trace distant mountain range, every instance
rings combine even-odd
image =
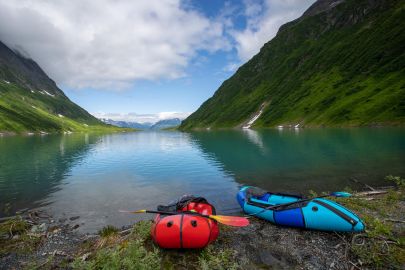
[[[102,130],[107,129],[112,130],[117,128],[105,124],[71,101],[66,96],[57,86],[54,81],[49,78],[36,62],[23,56],[19,53],[8,48],[4,43],[0,42],[0,133],[5,132],[12,132],[16,133],[27,132],[41,132],[79,131]]]
[[[120,121],[109,119],[103,118],[101,118],[99,119],[105,123],[119,127],[128,128],[134,128],[143,130],[148,129],[154,124],[152,123],[143,123],[124,121]]]
[[[203,103],[200,108],[183,121],[180,129],[255,127],[294,126],[350,126],[373,125],[403,125],[405,121],[405,0],[318,0],[299,18],[280,27],[276,37],[264,45],[258,54],[238,69],[236,73],[222,84],[212,97]]]
[[[134,128],[144,130],[159,130],[163,129],[176,127],[180,125],[182,121],[178,118],[176,118],[161,120],[155,123],[142,123],[134,122],[122,121],[118,121],[110,119],[106,119],[102,118],[103,119],[99,119],[105,123],[119,127],[132,128]]]

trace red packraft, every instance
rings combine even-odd
[[[151,230],[153,241],[163,248],[202,248],[215,241],[219,233],[217,221],[208,218],[186,213],[192,210],[201,214],[206,215],[215,214],[215,208],[203,198],[188,197],[184,197],[175,204],[167,206],[159,206],[157,210],[162,211],[179,212],[179,214],[165,216],[161,215],[157,215]]]

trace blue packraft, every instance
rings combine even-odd
[[[298,195],[264,192],[257,192],[257,188],[247,186],[242,188],[237,195],[238,202],[245,213],[267,220],[278,225],[318,230],[327,231],[354,232],[359,232],[364,231],[365,226],[361,219],[355,214],[336,202],[322,198],[316,198],[300,202],[303,198]],[[293,202],[298,202],[284,207],[275,208],[274,210],[266,209],[266,207],[284,204]]]

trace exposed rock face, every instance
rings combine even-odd
[[[69,129],[69,130],[77,128],[76,124],[67,125],[69,119],[76,121],[80,125],[100,125],[104,126],[104,124],[93,116],[70,100],[47,75],[35,61],[26,57],[20,52],[12,50],[0,41],[0,92],[1,96],[0,103],[0,131],[53,131]],[[60,119],[54,119],[55,116]]]
[[[322,12],[327,11],[333,8],[341,3],[345,1],[346,0],[318,0],[307,10],[304,12],[303,17],[308,16],[313,16]]]
[[[65,96],[63,92],[57,87],[54,81],[49,78],[36,62],[31,59],[25,57],[17,51],[13,51],[0,41],[0,78],[8,81],[14,83],[18,84],[26,88],[34,90],[44,90],[53,95]]]

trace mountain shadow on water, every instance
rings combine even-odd
[[[3,216],[13,215],[16,211],[27,207],[32,208],[46,204],[46,196],[58,190],[63,183],[64,178],[68,175],[72,167],[79,163],[100,139],[98,135],[77,134],[73,134],[68,136],[64,135],[33,136],[29,137],[14,136],[10,137],[0,137],[0,217]]]
[[[221,164],[223,170],[232,175],[238,183],[258,186],[269,190],[280,191],[290,190],[300,192],[305,192],[309,190],[322,191],[341,189],[354,183],[349,178],[355,178],[362,182],[372,185],[381,185],[385,176],[390,174],[399,175],[405,175],[405,155],[404,157],[405,143],[402,138],[404,129],[384,129],[372,130],[365,128],[363,129],[339,129],[273,130],[255,131],[251,130],[229,131],[191,132],[190,135],[193,141],[205,154],[210,159]]]

